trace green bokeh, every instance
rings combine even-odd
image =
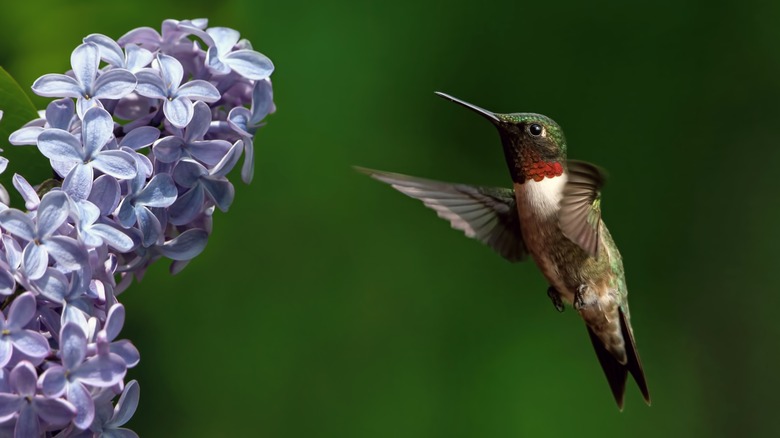
[[[0,20],[0,63],[25,86],[44,73],[66,71],[71,50],[89,33],[100,32],[116,38],[135,26],[158,26],[164,18],[210,17],[211,24],[234,27],[275,62],[274,87],[278,111],[257,137],[257,175],[251,187],[239,183],[230,214],[217,213],[210,245],[182,274],[171,277],[162,263],[119,298],[128,306],[124,335],[138,346],[143,360],[128,376],[141,381],[141,407],[129,425],[143,436],[383,437],[638,436],[768,436],[779,432],[774,418],[780,389],[779,252],[780,147],[780,3],[748,0],[737,5],[718,2],[523,1],[463,2],[242,1],[18,2],[4,5]],[[496,133],[486,121],[431,94],[438,89],[499,112],[534,111],[554,117],[566,131],[571,157],[594,161],[612,176],[604,194],[604,216],[625,258],[635,332],[655,403],[647,408],[631,382],[624,412],[617,411],[581,322],[571,310],[559,315],[545,296],[546,283],[532,264],[513,265],[454,231],[419,204],[349,169],[355,164],[446,180],[505,186],[509,181]],[[42,108],[48,99],[33,99]]]

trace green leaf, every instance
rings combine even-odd
[[[3,112],[3,116],[0,122],[0,147],[4,150],[0,154],[9,160],[8,168],[0,177],[0,183],[7,189],[11,196],[11,205],[18,208],[23,208],[22,199],[13,187],[12,179],[15,172],[23,176],[32,184],[36,185],[52,176],[52,170],[48,160],[38,150],[34,145],[22,146],[12,146],[8,141],[9,135],[31,120],[38,118],[37,110],[23,88],[0,66],[0,108]]]

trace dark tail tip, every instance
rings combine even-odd
[[[639,388],[647,405],[651,405],[651,400],[647,383],[645,377],[640,359],[633,336],[630,331],[624,314],[622,310],[619,310],[622,334],[625,341],[627,357],[627,362],[625,366],[632,376]]]
[[[610,386],[611,390],[619,409],[622,411],[623,407],[625,389],[628,371],[626,367],[618,362],[614,357],[604,346],[602,342],[596,334],[588,327],[588,332],[596,354]]]
[[[622,335],[625,341],[626,355],[626,363],[622,364],[606,349],[601,341],[595,333],[588,327],[588,331],[592,343],[599,361],[607,379],[613,395],[621,412],[623,407],[625,389],[628,373],[630,373],[637,384],[641,392],[646,403],[651,406],[651,400],[647,384],[634,339],[629,329],[624,313],[621,309],[619,312]]]

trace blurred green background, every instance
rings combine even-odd
[[[183,2],[12,2],[0,14],[0,63],[27,88],[41,74],[68,70],[70,52],[87,33],[99,32],[117,38],[135,26],[159,27],[162,19],[208,17],[211,25],[234,27],[275,62],[274,85],[278,110],[258,136],[256,178],[250,187],[237,182],[237,199],[228,214],[217,214],[210,246],[182,273],[172,278],[162,262],[121,297],[129,315],[123,334],[141,350],[141,364],[128,375],[141,381],[141,406],[129,425],[142,436],[385,437],[634,436],[765,436],[778,433],[780,302],[778,171],[780,164],[780,2],[613,1],[371,2],[195,1]],[[463,236],[418,203],[349,169],[356,164],[439,179],[502,186],[510,183],[496,132],[484,119],[432,95],[437,89],[499,112],[534,111],[554,117],[565,129],[571,157],[593,161],[607,169],[611,178],[604,194],[604,216],[625,259],[634,327],[654,402],[648,409],[630,381],[624,413],[617,410],[580,320],[571,309],[558,315],[545,294],[547,285],[533,264],[511,264]]]

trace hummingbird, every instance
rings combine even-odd
[[[618,406],[622,410],[627,379],[630,372],[648,406],[650,396],[631,327],[624,270],[620,254],[601,216],[601,192],[606,176],[599,167],[586,162],[567,159],[567,144],[562,130],[556,122],[543,115],[531,113],[494,113],[446,94],[435,92],[441,97],[474,111],[492,123],[498,130],[514,188],[496,188],[435,181],[399,174],[357,167],[357,170],[391,186],[402,193],[419,200],[468,237],[480,241],[511,262],[523,261],[531,256],[549,284],[547,294],[557,311],[562,312],[565,304],[572,306],[584,321],[592,344]]]

